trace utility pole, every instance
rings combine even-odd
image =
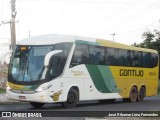
[[[16,13],[17,15],[16,8],[16,4],[15,6],[16,0],[11,0],[11,22],[10,20],[11,24],[10,22],[11,34],[11,44],[12,50],[14,50],[16,45],[16,36],[15,25]]]
[[[114,34],[109,34],[113,36],[113,42],[114,40],[114,36],[118,34],[112,33]]]
[[[16,4],[15,6],[16,0],[12,0],[10,1],[11,7],[11,20],[3,21],[2,20],[2,24],[8,24],[9,23],[10,24],[10,28],[11,40],[11,48],[10,49],[14,50],[16,45],[16,35],[15,26],[16,20],[15,22],[17,12],[16,11]]]

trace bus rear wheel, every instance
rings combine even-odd
[[[67,97],[67,101],[62,103],[62,106],[65,108],[74,108],[77,104],[79,100],[79,96],[77,91],[75,89],[71,89],[69,92]]]
[[[134,86],[133,85],[130,91],[129,100],[131,102],[136,102],[138,98],[138,91],[136,87]]]
[[[138,93],[138,97],[137,101],[143,101],[144,97],[146,96],[146,92],[145,87],[141,87]]]
[[[42,108],[40,107],[44,106],[45,103],[32,102],[30,102],[30,105],[36,108]]]

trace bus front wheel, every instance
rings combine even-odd
[[[77,91],[75,89],[71,89],[69,92],[67,97],[67,101],[62,103],[62,106],[65,108],[74,108],[77,104],[79,100],[79,96]]]
[[[30,105],[36,108],[41,108],[45,103],[32,102],[30,102]]]

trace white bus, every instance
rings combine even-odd
[[[157,95],[158,85],[158,55],[157,51],[153,50],[134,47],[99,39],[80,37],[71,36],[63,35],[44,35],[42,36],[34,37],[23,40],[18,43],[15,50],[12,55],[9,67],[8,76],[7,89],[6,89],[8,98],[11,99],[21,101],[28,101],[33,106],[37,108],[41,107],[46,103],[62,103],[63,106],[67,108],[75,107],[79,101],[94,100],[98,100],[101,102],[112,101],[118,98],[123,98],[124,101],[132,101],[130,102],[142,101],[145,96],[152,96]],[[88,42],[90,41],[97,41],[95,42]]]

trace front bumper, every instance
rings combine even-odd
[[[48,103],[48,91],[46,90],[41,92],[37,92],[30,94],[25,94],[12,92],[11,90],[7,89],[6,88],[7,97],[8,99],[13,100],[20,101],[35,102]]]

